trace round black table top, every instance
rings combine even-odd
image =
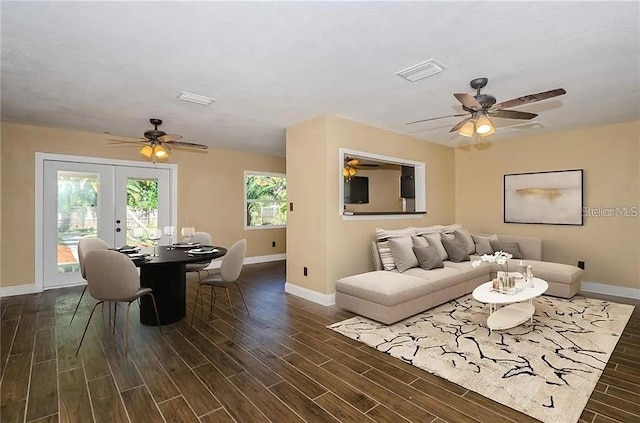
[[[177,264],[182,263],[194,263],[212,260],[224,256],[227,252],[226,248],[218,246],[211,246],[216,250],[209,254],[188,254],[189,249],[185,248],[177,248],[166,245],[159,245],[156,249],[157,257],[149,256],[146,260],[136,264],[139,266],[145,266],[157,264],[164,264],[173,263]]]

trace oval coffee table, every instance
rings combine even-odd
[[[517,291],[514,295],[503,294],[492,290],[492,281],[487,282],[475,288],[472,294],[473,298],[478,301],[484,303],[489,304],[490,310],[490,314],[487,320],[487,325],[490,330],[502,330],[511,328],[519,325],[530,319],[533,321],[533,316],[535,312],[535,308],[532,303],[532,299],[541,295],[548,289],[548,282],[539,278],[533,278],[534,287],[530,288],[525,288],[521,286],[516,287]],[[506,305],[503,307],[496,309],[496,305]]]

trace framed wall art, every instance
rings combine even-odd
[[[504,223],[510,223],[569,225],[583,225],[583,170],[579,169],[513,174],[504,174]]]

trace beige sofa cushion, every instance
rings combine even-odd
[[[431,290],[430,292],[434,292],[451,286],[466,282],[469,278],[462,272],[456,269],[449,267],[427,270],[420,268],[413,268],[406,271],[403,275],[409,275],[414,276],[429,282]]]
[[[526,266],[531,264],[534,276],[545,280],[548,282],[552,282],[568,284],[573,284],[582,278],[583,271],[575,266],[559,263],[523,260],[523,264]]]
[[[361,298],[379,304],[387,306],[391,306],[433,292],[433,285],[424,279],[403,273],[384,271],[375,271],[347,277],[339,279],[336,283],[336,290],[342,293]],[[417,270],[417,268],[408,270]]]

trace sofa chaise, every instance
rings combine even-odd
[[[415,247],[416,236],[425,236],[429,244],[438,244],[438,238],[455,233],[464,233],[467,240],[471,239],[484,241],[483,237],[489,238],[495,247],[517,245],[518,258],[509,259],[509,271],[521,270],[519,266],[531,265],[535,276],[545,280],[549,285],[546,295],[570,298],[579,291],[583,271],[577,267],[569,265],[542,261],[542,238],[499,235],[473,235],[458,225],[423,228],[409,228],[399,231],[390,231],[378,230],[377,239],[372,242],[372,254],[375,267],[374,271],[342,278],[336,282],[336,305],[358,314],[386,324],[391,324],[451,300],[472,292],[476,287],[495,278],[500,268],[497,264],[484,262],[475,267],[471,263],[480,259],[479,253],[490,253],[486,250],[482,251],[480,244],[467,241],[467,251],[472,252],[466,260],[457,262],[446,259],[442,261],[443,267],[427,270],[418,266],[402,269],[385,270],[384,260],[389,261],[389,257],[384,257],[383,243],[391,238],[413,237]]]

